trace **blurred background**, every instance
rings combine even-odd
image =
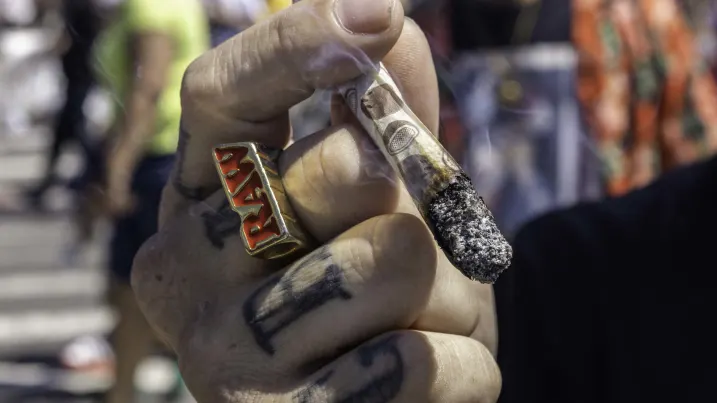
[[[287,1],[239,0],[47,0],[0,0],[0,402],[191,402],[170,355],[157,342],[137,353],[131,349],[142,330],[114,331],[122,319],[138,313],[120,297],[124,281],[116,271],[118,215],[104,200],[114,185],[103,182],[121,163],[108,164],[135,118],[130,103],[142,98],[130,84],[138,67],[153,66],[169,75],[204,49],[217,44],[291,3]],[[710,0],[656,0],[599,2],[587,0],[404,0],[405,9],[425,29],[434,53],[442,97],[442,142],[468,170],[509,238],[528,221],[553,209],[624,194],[647,185],[668,170],[705,159],[717,150],[717,96],[713,76],[717,60],[717,6]],[[331,93],[324,90],[291,111],[296,139],[326,127]],[[144,34],[147,26],[192,51],[169,55],[169,68],[131,48],[131,39]],[[177,120],[174,86],[164,83],[166,92],[150,119]],[[163,30],[173,9],[185,9],[183,35]],[[177,131],[157,133],[171,149],[162,148],[161,156],[173,154]],[[126,169],[141,172],[142,160],[154,152],[137,151]],[[149,234],[145,230],[123,235],[139,245]],[[164,183],[153,180],[155,192]],[[121,256],[131,261],[132,250]],[[126,58],[112,58],[118,52]]]

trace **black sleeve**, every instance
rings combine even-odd
[[[453,48],[458,51],[477,51],[489,49],[498,49],[526,45],[526,43],[515,43],[515,35],[518,30],[527,28],[515,24],[525,24],[531,31],[526,33],[529,44],[548,43],[571,43],[571,26],[572,6],[570,0],[542,0],[534,7],[517,5],[518,2],[500,1],[448,0],[448,5],[453,44]]]
[[[93,75],[91,65],[92,47],[96,38],[99,33],[99,19],[95,12],[94,8],[89,0],[66,0],[64,4],[64,14],[67,33],[71,41],[69,48],[62,57],[63,69],[68,80],[73,83],[80,82],[92,81]]]
[[[85,48],[90,48],[95,38],[98,34],[100,29],[100,25],[94,8],[90,0],[66,0],[64,4],[63,11],[67,31],[73,41],[73,44]]]
[[[513,265],[495,285],[499,324],[499,360],[504,378],[501,403],[624,402],[693,402],[716,401],[712,379],[717,375],[716,328],[711,322],[717,308],[717,238],[714,234],[717,223],[717,158],[669,173],[653,185],[620,198],[552,213],[524,226],[514,242],[515,256]]]

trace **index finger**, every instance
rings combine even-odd
[[[210,154],[211,147],[222,142],[256,141],[271,147],[283,148],[289,139],[290,131],[287,111],[290,107],[308,97],[315,89],[331,87],[356,77],[369,69],[391,49],[400,35],[403,24],[403,10],[398,0],[306,0],[292,6],[208,52],[192,63],[185,75],[182,92],[182,131],[179,144],[179,157],[170,188],[165,195],[165,209],[175,210],[182,200],[201,200],[221,187]]]

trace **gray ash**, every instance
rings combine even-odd
[[[483,201],[477,194],[469,178],[464,175],[460,175],[445,189],[440,192],[430,203],[428,207],[428,213],[431,225],[438,244],[444,251],[449,259],[463,274],[472,279],[485,283],[494,283],[502,272],[509,267],[512,256],[512,249],[499,230],[491,213]]]

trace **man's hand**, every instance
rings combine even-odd
[[[107,167],[107,176],[105,180],[106,185],[104,195],[106,212],[113,217],[122,217],[130,214],[135,206],[135,198],[131,189],[132,173],[134,170],[134,164],[130,164],[121,149],[115,149],[108,158]]]
[[[131,214],[134,208],[136,202],[131,190],[131,186],[126,186],[122,184],[114,184],[109,186],[105,190],[105,206],[107,213],[110,217],[120,218]]]
[[[164,196],[161,231],[144,246],[135,262],[132,281],[141,306],[157,333],[176,351],[183,376],[198,402],[495,402],[500,388],[500,376],[491,352],[496,342],[491,288],[465,279],[448,261],[436,245],[407,194],[366,134],[354,124],[338,101],[332,108],[333,126],[289,146],[278,161],[285,188],[301,224],[320,246],[296,262],[258,260],[247,256],[239,234],[240,220],[228,205],[213,164],[211,147],[223,143],[251,140],[282,149],[291,137],[287,110],[310,95],[317,88],[330,88],[356,77],[380,59],[393,74],[413,110],[434,133],[438,130],[438,99],[436,79],[427,43],[417,26],[405,20],[399,0],[304,0],[200,57],[187,71],[183,91],[183,128],[178,165]]]

